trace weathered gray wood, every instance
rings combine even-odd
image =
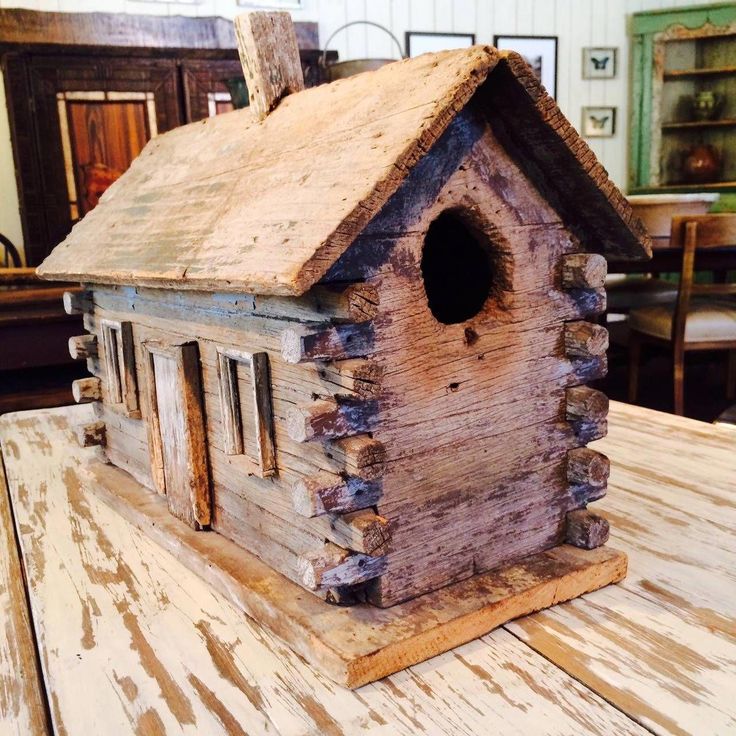
[[[53,733],[48,721],[46,696],[39,664],[33,626],[28,605],[25,577],[19,554],[2,454],[0,454],[0,610],[3,624],[0,642],[0,732],[8,736],[49,736]],[[4,438],[0,445],[6,454],[17,450],[17,437]]]
[[[249,93],[250,105],[257,120],[263,120],[277,106],[281,99],[288,95],[305,89],[296,36],[290,14],[286,11],[278,12],[257,11],[237,15],[234,24],[240,57]]]
[[[309,517],[319,516],[328,513],[345,513],[368,508],[376,505],[381,497],[380,483],[347,476],[343,476],[324,471],[318,474],[299,478],[294,484],[292,499],[295,511],[304,516]]]
[[[329,387],[329,393],[339,395],[345,394],[350,395],[356,395],[363,398],[376,398],[380,393],[383,368],[373,361],[361,359],[351,359],[317,364],[315,368],[319,376]]]
[[[609,525],[606,519],[585,509],[568,512],[566,519],[566,542],[574,546],[585,549],[592,549],[603,546],[609,539]]]
[[[105,423],[101,421],[94,422],[81,425],[76,428],[76,433],[78,442],[81,447],[100,446],[104,446],[106,442],[106,430]]]
[[[327,454],[343,466],[347,474],[367,480],[374,480],[381,477],[383,473],[386,454],[385,448],[381,442],[367,435],[359,435],[337,440],[331,442]]]
[[[74,336],[69,338],[68,344],[70,356],[75,360],[79,360],[97,357],[97,339],[95,335],[86,334],[84,335]]]
[[[287,433],[296,442],[315,440],[335,439],[369,432],[375,424],[377,407],[374,402],[347,399],[338,401],[333,400],[320,400],[294,407],[287,416]]]
[[[359,585],[384,573],[386,565],[385,557],[378,557],[357,553],[353,553],[332,543],[326,543],[322,548],[300,559],[300,573],[301,581],[309,590],[316,590],[320,588],[327,588]]]
[[[362,510],[334,517],[331,523],[337,537],[338,543],[350,550],[358,552],[375,557],[385,555],[389,550],[391,539],[390,525],[388,520],[369,510]]]
[[[151,407],[157,419],[151,423],[153,430],[151,438],[156,449],[152,453],[155,462],[162,461],[164,486],[169,508],[173,514],[195,529],[209,525],[211,514],[210,487],[197,345],[193,343],[171,345],[149,342],[144,347],[149,353],[151,388]]]
[[[575,386],[567,389],[565,406],[566,418],[570,420],[586,419],[591,420],[599,420],[603,419],[607,416],[609,407],[609,401],[607,396],[602,392],[586,386]]]
[[[248,353],[233,350],[219,349],[217,356],[217,370],[225,445],[225,452],[229,455],[245,455],[244,432],[254,426],[256,447],[258,474],[262,477],[270,477],[276,473],[276,458],[274,442],[274,423],[271,396],[270,373],[268,354],[264,352]],[[254,410],[252,418],[242,416],[240,390],[238,384],[238,364],[244,365],[249,369]]]
[[[333,360],[337,361],[351,358],[364,357],[373,351],[373,328],[371,323],[339,325],[325,330],[316,331],[305,328],[290,328],[283,331],[282,338],[282,357],[286,362],[295,364],[307,361],[324,360]]]
[[[63,293],[62,299],[64,310],[68,315],[82,314],[90,311],[92,302],[90,292],[85,290],[80,291],[67,291]]]
[[[374,285],[366,283],[359,283],[346,286],[342,285],[315,287],[307,294],[313,298],[317,311],[323,311],[331,320],[358,323],[372,320],[378,314],[379,302],[379,291]]]
[[[75,401],[78,403],[97,401],[102,398],[101,383],[100,379],[95,377],[77,379],[72,382],[72,393]]]
[[[584,321],[573,321],[565,324],[565,330],[564,337],[566,354],[571,357],[588,358],[602,355],[607,351],[609,342],[608,332],[606,328],[599,325]]]
[[[604,256],[594,253],[578,253],[564,256],[562,260],[562,282],[563,288],[571,289],[575,288],[586,289],[600,289],[604,287],[607,273],[607,263]]]

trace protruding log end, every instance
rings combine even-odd
[[[355,554],[337,545],[328,542],[319,550],[300,559],[298,571],[302,584],[310,590],[317,590],[321,588],[337,588],[357,585],[377,577],[384,573],[386,569],[386,558],[368,556],[364,554]]]
[[[69,338],[68,344],[70,356],[75,360],[80,360],[92,358],[97,358],[98,354],[96,335],[86,334],[84,335],[74,336]]]
[[[339,541],[344,542],[346,548],[374,557],[385,555],[388,551],[391,539],[390,526],[388,520],[369,511],[365,510],[339,516],[334,519],[332,523],[333,531],[340,537]]]
[[[570,483],[577,484],[583,484],[598,488],[606,487],[610,472],[610,461],[604,454],[588,448],[584,447],[570,450],[567,455],[567,478]]]
[[[93,377],[78,379],[72,382],[72,391],[74,399],[78,403],[83,403],[100,400],[102,396],[101,391],[101,382],[99,378]]]
[[[605,257],[599,254],[587,253],[580,253],[564,256],[562,260],[562,286],[566,289],[600,289],[604,287],[607,273],[607,263]]]
[[[609,401],[607,396],[603,392],[584,386],[577,386],[566,389],[566,416],[568,420],[588,419],[597,421],[603,419],[607,416],[609,407]]]
[[[68,291],[64,292],[62,298],[64,310],[68,315],[82,314],[91,310],[91,296],[90,291],[82,290],[80,291]]]
[[[606,519],[590,512],[586,508],[574,511],[568,512],[566,519],[566,542],[574,546],[585,549],[592,549],[602,546],[609,540],[609,525]]]
[[[289,435],[295,442],[304,442],[317,439],[321,440],[336,439],[364,433],[371,429],[376,408],[372,403],[355,400],[319,400],[307,405],[300,405],[293,408],[287,414],[286,428]]]
[[[380,393],[383,368],[373,361],[362,359],[350,359],[320,364],[316,367],[320,378],[330,386],[330,393],[338,395],[352,395],[362,398],[376,398]]]
[[[568,357],[587,358],[603,355],[607,351],[609,343],[608,331],[603,326],[584,321],[573,321],[565,324],[564,331],[564,340],[565,352]]]
[[[374,481],[366,481],[360,478],[344,477],[330,473],[325,472],[297,480],[292,489],[292,500],[295,511],[306,517],[313,517],[329,513],[347,513],[375,506],[380,497],[380,485]]]
[[[341,321],[355,323],[370,321],[378,314],[379,294],[375,285],[363,283],[351,284],[340,290],[336,290],[327,286],[313,288],[314,299],[317,310],[324,313],[327,318],[336,321]]]
[[[78,426],[76,429],[76,434],[78,442],[81,447],[100,446],[104,446],[106,442],[106,427],[104,422],[97,421],[92,423]]]
[[[342,464],[346,473],[351,476],[355,476],[364,480],[375,480],[383,475],[386,453],[385,448],[381,442],[372,438],[368,435],[363,434],[334,441],[330,444],[329,455]]]
[[[313,331],[303,328],[290,328],[284,331],[281,336],[282,357],[286,362],[294,364],[318,360],[342,360],[363,357],[370,353],[373,347],[373,328],[370,322],[339,325],[319,331]]]

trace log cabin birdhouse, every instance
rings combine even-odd
[[[253,107],[184,126],[155,138],[38,270],[45,278],[82,282],[87,290],[69,297],[68,310],[83,313],[88,334],[71,340],[72,354],[87,359],[92,376],[74,383],[77,400],[96,402],[98,423],[81,428],[83,442],[103,444],[107,458],[167,503],[171,514],[203,535],[221,535],[300,586],[330,601],[386,608],[567,545],[593,549],[607,539],[607,524],[585,507],[605,493],[608,460],[585,445],[605,434],[607,399],[585,384],[605,374],[607,333],[595,320],[605,307],[605,256],[646,258],[649,239],[620,192],[519,56],[484,46],[420,56],[327,85],[303,91],[296,44],[286,13],[241,15],[236,24]]]

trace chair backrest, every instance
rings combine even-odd
[[[676,308],[672,325],[672,339],[676,350],[683,345],[687,315],[691,297],[698,294],[717,295],[736,294],[736,284],[694,284],[695,253],[698,249],[731,247],[736,249],[736,213],[719,214],[676,216],[672,218],[671,237],[671,246],[683,248],[683,261]]]

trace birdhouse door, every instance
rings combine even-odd
[[[149,412],[148,432],[153,480],[159,492],[166,495],[170,512],[194,528],[208,525],[210,521],[210,487],[206,445],[206,434],[202,406],[197,343],[166,345],[156,342],[145,342]]]

